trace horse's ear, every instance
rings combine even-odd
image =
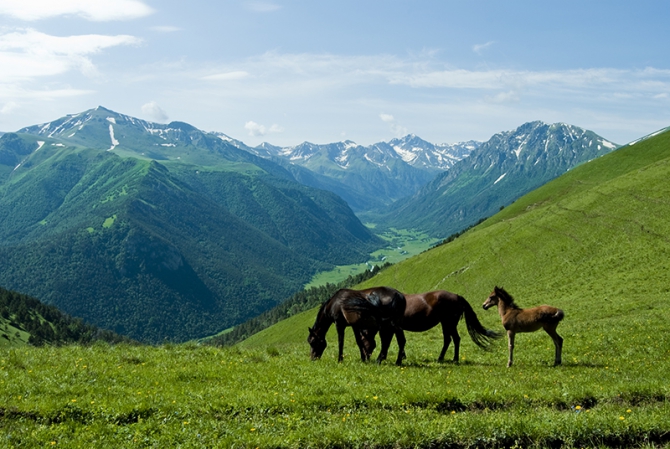
[[[312,334],[314,330],[313,329],[312,327],[308,327],[309,333]]]

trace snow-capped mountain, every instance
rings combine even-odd
[[[346,141],[320,145],[307,142],[291,147],[279,147],[266,143],[261,144],[253,149],[256,154],[261,155],[280,157],[297,164],[305,166],[314,165],[308,161],[320,155],[324,163],[323,157],[344,169],[351,167],[355,159],[365,160],[372,164],[382,167],[387,165],[393,161],[401,161],[416,168],[428,170],[434,172],[448,169],[456,162],[462,159],[479,146],[481,142],[471,141],[452,144],[433,144],[424,140],[413,134],[393,139],[388,142],[379,142],[366,147],[351,141]]]
[[[588,130],[562,123],[548,124],[538,121],[525,124],[514,130],[498,133],[448,170],[438,175],[413,196],[402,199],[373,217],[364,218],[400,228],[413,228],[425,230],[437,237],[446,237],[467,227],[482,218],[492,215],[502,206],[506,206],[521,196],[580,164],[603,155],[617,148],[617,144],[611,142]]]
[[[388,143],[399,156],[407,163],[416,167],[448,169],[455,163],[466,157],[473,151],[481,145],[481,142],[473,141],[461,142],[453,144],[432,144],[420,138],[413,134],[410,134],[404,137],[393,139]]]
[[[276,162],[283,161],[284,167],[292,172],[294,176],[310,186],[328,189],[340,195],[356,211],[368,210],[375,207],[387,205],[416,191],[432,179],[435,175],[448,169],[456,162],[462,159],[479,146],[480,142],[471,141],[451,145],[447,144],[435,145],[410,134],[404,137],[367,146],[359,145],[349,140],[327,144],[317,144],[306,142],[291,147],[280,147],[265,143],[251,149],[240,142],[235,145],[256,155]],[[297,171],[298,168],[307,169],[312,175]],[[224,139],[230,139],[223,135],[215,134]]]

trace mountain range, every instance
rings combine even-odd
[[[0,286],[30,295],[93,324],[144,341],[183,340],[210,335],[266,310],[298,290],[314,273],[336,265],[363,261],[381,242],[358,219],[345,202],[333,193],[301,185],[284,168],[184,123],[155,124],[99,108],[2,135],[0,143]]]
[[[214,134],[238,147],[264,158],[275,161],[291,172],[303,184],[332,191],[344,199],[355,212],[367,211],[374,208],[387,206],[401,198],[416,192],[436,175],[450,168],[457,162],[466,157],[482,143],[476,141],[451,144],[433,144],[411,134],[385,142],[381,142],[368,146],[362,146],[350,141],[337,142],[328,144],[315,144],[306,142],[290,147],[279,147],[266,143],[252,148],[221,133]]]
[[[349,141],[320,145],[308,143],[282,148],[265,143],[253,148],[222,133],[206,133],[182,121],[158,125],[100,107],[0,136],[0,285],[38,298],[88,322],[143,341],[186,340],[212,334],[256,316],[296,292],[314,273],[339,265],[365,261],[369,253],[385,244],[360,222],[362,218],[383,228],[413,228],[441,237],[460,230],[500,209],[525,193],[581,163],[611,151],[616,145],[588,131],[566,124],[527,123],[515,130],[497,134],[485,143],[472,141],[451,145],[434,145],[413,135],[364,147]]]
[[[469,157],[456,162],[450,169],[439,174],[417,192],[386,207],[358,215],[364,220],[378,223],[381,227],[412,228],[419,229],[435,237],[443,238],[460,231],[482,219],[492,215],[521,196],[581,164],[610,152],[619,146],[592,132],[575,126],[562,123],[548,124],[538,121],[525,124],[512,131],[498,133],[470,153]]]

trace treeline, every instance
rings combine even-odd
[[[101,329],[85,323],[80,319],[71,317],[62,312],[54,306],[46,305],[34,298],[16,292],[10,291],[0,287],[0,315],[5,321],[4,325],[0,327],[0,338],[10,339],[7,334],[8,328],[7,324],[31,334],[27,343],[37,346],[48,344],[61,344],[78,343],[85,344],[100,340],[111,343],[128,342],[132,341],[113,332]]]
[[[380,271],[389,267],[391,263],[386,263],[380,267],[376,266],[357,275],[349,276],[343,281],[336,284],[328,283],[324,285],[303,290],[295,294],[277,306],[237,326],[230,331],[207,340],[205,343],[220,346],[226,346],[233,345],[285,319],[320,305],[327,300],[339,289],[351,287],[371,278]]]

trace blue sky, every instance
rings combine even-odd
[[[348,139],[366,145],[411,133],[435,143],[451,143],[472,139],[485,141],[497,132],[511,130],[528,121],[563,122],[587,128],[616,143],[625,143],[670,125],[670,1],[419,1],[309,1],[271,0],[267,1],[79,0],[0,0],[0,131],[11,131],[103,105],[117,112],[157,122],[184,121],[206,131],[220,131],[253,146],[265,141],[284,146],[305,142],[326,143]]]

